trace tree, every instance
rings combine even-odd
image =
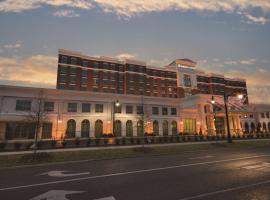
[[[25,116],[25,121],[34,125],[35,129],[34,138],[34,142],[33,146],[34,154],[36,154],[37,150],[38,137],[38,133],[39,133],[42,126],[45,121],[46,123],[47,117],[47,112],[44,108],[45,99],[43,90],[41,89],[39,92],[37,97],[35,98],[34,99],[32,104],[31,109]]]

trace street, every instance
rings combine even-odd
[[[97,160],[56,164],[48,164],[36,166],[15,167],[7,169],[0,169],[0,199],[7,200],[53,200],[57,199],[62,200],[125,200],[129,199],[133,200],[146,199],[152,200],[167,199],[177,200],[202,199],[209,199],[213,200],[226,199],[254,199],[265,200],[270,199],[270,147],[264,147],[262,148],[234,149],[224,148],[213,151],[206,150],[194,152],[184,152],[178,155],[148,156],[133,158],[109,160]]]

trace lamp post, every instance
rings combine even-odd
[[[119,107],[120,106],[120,102],[117,100],[114,102],[112,102],[112,128],[113,136],[115,136],[115,129],[114,125],[115,117],[115,107]]]
[[[228,101],[228,97],[233,95],[227,95],[225,91],[223,95],[224,100],[224,104],[225,112],[226,119],[227,135],[227,141],[228,143],[232,143],[232,139],[231,135],[229,122],[228,107],[227,105]],[[243,99],[244,95],[243,97],[243,94],[238,94],[237,97],[239,99]],[[212,96],[211,103],[213,104],[215,103],[214,96]]]

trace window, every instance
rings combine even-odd
[[[89,62],[85,60],[82,62],[82,66],[84,67],[88,67],[89,66]]]
[[[31,101],[29,100],[16,100],[16,110],[19,111],[30,111],[31,109]]]
[[[77,112],[77,103],[68,103],[68,112]]]
[[[168,121],[166,120],[164,120],[162,124],[163,134],[164,136],[168,135]]]
[[[168,115],[168,108],[164,107],[162,109],[162,115]]]
[[[137,114],[143,114],[143,107],[141,106],[137,106]]]
[[[156,135],[154,136],[159,135],[159,124],[157,120],[156,119],[153,123],[153,134]]]
[[[44,139],[48,139],[52,138],[52,123],[43,123],[42,128],[42,138]]]
[[[103,104],[95,104],[95,112],[98,113],[103,113]]]
[[[66,136],[69,138],[75,137],[76,129],[76,121],[72,119],[68,120],[67,123]]]
[[[127,105],[126,108],[126,113],[128,114],[132,114],[133,112],[133,106],[131,105]]]
[[[77,58],[73,57],[71,59],[71,63],[72,65],[76,65],[77,63]]]
[[[87,77],[88,73],[88,71],[86,70],[82,70],[82,77]]]
[[[54,111],[54,102],[44,102],[44,111],[50,112]]]
[[[89,120],[85,119],[81,122],[81,137],[89,137],[90,129],[90,124]]]
[[[266,114],[266,118],[270,118],[269,113],[268,111]]]
[[[67,63],[67,56],[61,56],[60,58],[60,62],[63,63]]]
[[[70,74],[72,75],[76,75],[77,73],[77,68],[75,67],[71,67],[70,70]]]
[[[126,136],[128,137],[132,137],[133,135],[133,124],[131,120],[128,120],[126,123]]]
[[[95,137],[98,138],[102,137],[103,133],[103,122],[101,120],[97,120],[95,123]]]
[[[67,67],[63,66],[60,66],[59,68],[59,72],[62,74],[66,74],[67,72]]]
[[[191,79],[190,75],[184,74],[184,86],[187,87],[191,87]]]
[[[91,104],[87,103],[82,103],[82,112],[91,112]]]
[[[35,124],[33,123],[26,123],[8,122],[6,125],[6,136],[8,140],[15,139],[33,139],[35,135]]]
[[[184,133],[187,133],[192,134],[196,133],[196,120],[194,119],[184,119]]]
[[[120,105],[116,106],[114,103],[114,112],[117,113],[121,113],[122,109],[122,106]]]
[[[265,118],[265,113],[261,113],[261,118]]]
[[[171,115],[176,115],[177,113],[177,109],[175,108],[171,108]]]
[[[159,113],[159,108],[157,107],[152,107],[152,114],[154,115],[158,115]]]

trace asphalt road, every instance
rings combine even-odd
[[[245,200],[270,200],[270,147],[256,149],[248,149],[228,150],[228,148],[220,149],[216,151],[202,151],[183,153],[178,155],[156,156],[149,156],[116,160],[88,161],[72,163],[46,165],[29,167],[24,167],[4,169],[0,170],[0,199],[3,200],[63,200],[67,199],[72,200],[142,200],[146,199],[157,200],[187,200],[191,199],[230,200],[238,199]]]

